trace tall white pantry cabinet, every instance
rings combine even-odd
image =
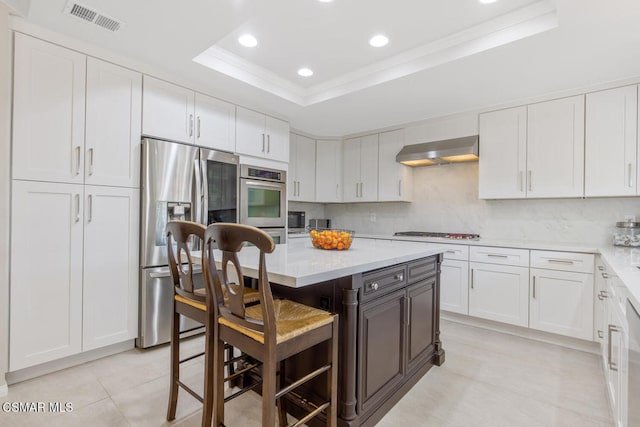
[[[139,165],[142,79],[140,74],[22,34],[15,34],[14,115],[12,171],[10,339],[9,371],[14,371],[93,349],[130,340],[137,336],[138,301],[138,259]]]

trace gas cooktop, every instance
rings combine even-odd
[[[397,236],[424,237],[441,238],[461,240],[479,240],[480,236],[478,234],[456,233],[425,232],[417,231],[409,231],[405,232],[397,232],[393,235]]]

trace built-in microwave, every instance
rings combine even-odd
[[[246,165],[241,165],[240,182],[240,223],[262,228],[285,228],[287,223],[286,200],[286,171],[277,170]]]

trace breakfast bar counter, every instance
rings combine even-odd
[[[439,337],[440,299],[440,266],[443,249],[422,243],[382,241],[355,238],[349,250],[325,250],[313,248],[310,239],[291,239],[288,244],[277,245],[274,253],[266,255],[266,265],[274,296],[283,297],[339,314],[340,330],[340,345],[338,367],[338,421],[341,426],[374,426],[416,382],[434,365],[440,366],[444,361],[444,351]],[[287,411],[295,415],[302,413],[306,404],[323,399],[324,383],[322,378],[318,378],[307,387],[298,389],[299,398],[287,402]],[[299,355],[287,363],[285,378],[298,377],[323,363],[317,356],[326,353],[322,350],[312,349]],[[254,247],[246,247],[238,254],[245,276],[257,278],[258,250]],[[217,263],[221,258],[220,252],[213,251]]]

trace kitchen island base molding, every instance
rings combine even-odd
[[[445,361],[445,352],[442,346],[439,327],[440,271],[441,254],[299,288],[272,284],[273,294],[308,305],[338,313],[340,317],[338,388],[338,426],[374,426],[434,365],[439,366]],[[296,417],[306,412],[304,401],[319,402],[324,398],[324,380],[320,377],[308,387],[300,387],[298,391],[302,399],[287,400],[287,411]],[[322,350],[318,348],[287,360],[285,381],[315,369],[323,360],[315,360]],[[321,425],[321,420],[315,419],[308,422],[310,426]]]

